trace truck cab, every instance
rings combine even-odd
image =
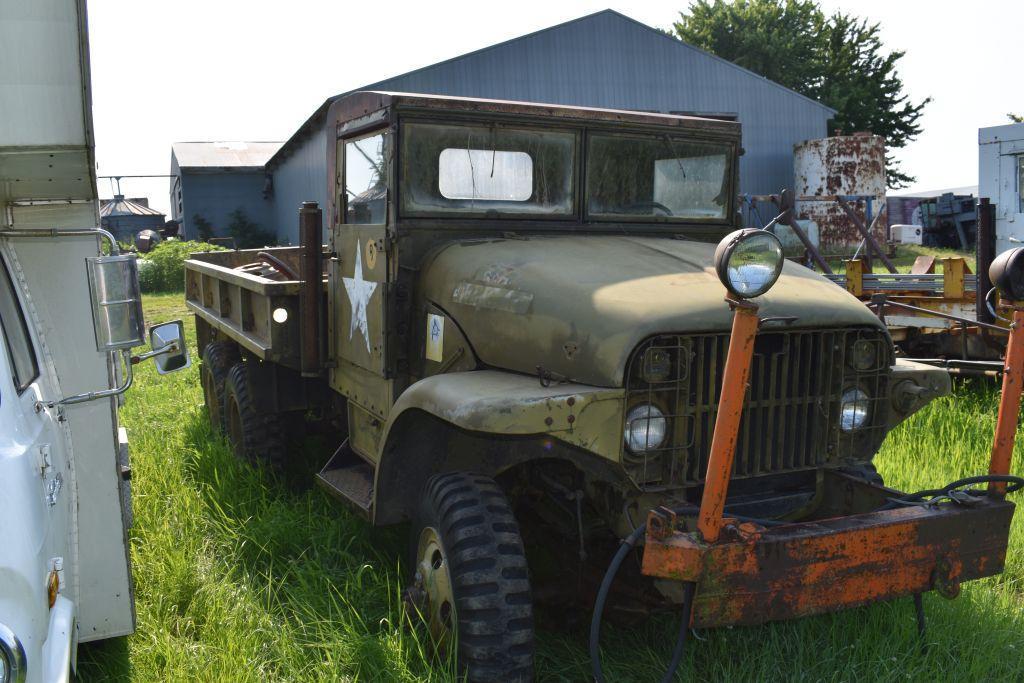
[[[320,415],[337,425],[340,446],[316,478],[324,487],[376,525],[412,521],[409,602],[422,611],[441,644],[458,632],[460,657],[472,680],[527,680],[532,671],[531,587],[546,581],[563,597],[594,592],[582,569],[595,558],[608,559],[652,509],[687,510],[692,525],[705,486],[733,317],[714,245],[740,227],[736,201],[741,135],[738,123],[681,116],[398,93],[360,92],[338,99],[327,112],[327,206],[304,205],[300,213],[301,248],[197,255],[187,263],[186,297],[197,318],[208,407],[241,456],[280,464],[282,441],[272,438],[284,412]],[[946,371],[897,360],[885,324],[842,288],[772,251],[772,272],[759,265],[778,240],[758,230],[762,246],[746,255],[754,263],[734,267],[756,293],[760,319],[729,480],[728,513],[761,520],[813,519],[839,476],[878,482],[870,462],[889,428],[950,387]],[[678,582],[644,581],[648,604],[681,602]]]

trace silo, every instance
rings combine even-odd
[[[843,250],[861,243],[861,236],[834,197],[857,195],[871,198],[849,202],[859,216],[865,217],[866,203],[870,201],[872,218],[880,211],[884,212],[886,203],[885,146],[884,137],[861,133],[849,136],[839,136],[805,141],[794,146],[794,169],[797,218],[815,221],[820,230],[821,248],[825,253]],[[875,225],[874,238],[884,242],[886,221],[884,215]]]

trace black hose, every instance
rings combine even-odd
[[[608,595],[612,584],[624,560],[646,531],[646,523],[632,531],[628,537],[624,539],[608,567],[601,584],[595,601],[590,630],[589,650],[594,680],[598,683],[606,683],[600,662],[599,644],[601,623]],[[684,586],[683,617],[670,665],[662,679],[662,683],[667,683],[672,680],[682,658],[684,651],[692,612],[695,583],[687,581]]]
[[[923,490],[897,498],[889,499],[891,501],[877,510],[886,510],[896,508],[903,505],[920,503],[927,499],[931,499],[943,496],[947,496],[952,492],[967,486],[990,483],[1007,483],[1006,493],[1014,493],[1024,488],[1024,477],[1012,475],[980,475],[965,478],[954,481],[941,488]],[[980,497],[987,493],[983,491],[967,491],[966,493]]]

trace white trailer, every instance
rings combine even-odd
[[[142,343],[143,329],[134,256],[102,256],[96,188],[85,6],[84,0],[0,0],[0,683],[68,680],[74,668],[76,643],[132,633],[135,621],[127,529],[131,521],[128,440],[117,420],[118,399],[131,383],[130,348]],[[152,329],[151,339],[161,372],[188,365],[179,322]]]
[[[996,254],[1024,244],[1024,122],[979,129],[979,197],[987,197],[995,206],[995,216]]]

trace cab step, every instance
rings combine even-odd
[[[347,439],[346,439],[316,476],[317,483],[334,497],[351,506],[363,516],[369,519],[371,514],[375,468],[352,450]]]

